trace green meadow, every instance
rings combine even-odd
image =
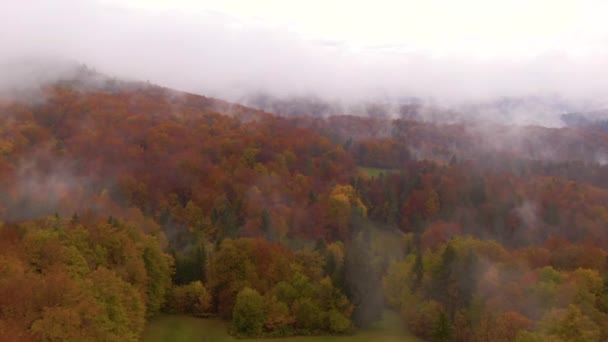
[[[359,173],[367,176],[371,178],[376,178],[380,176],[382,174],[385,176],[392,173],[397,173],[400,171],[397,169],[377,168],[371,167],[359,167],[357,168],[359,172]]]
[[[143,342],[188,342],[192,341],[203,342],[245,341],[258,342],[270,342],[274,341],[299,342],[344,342],[348,341],[359,342],[369,341],[380,342],[416,342],[421,340],[410,334],[404,327],[398,314],[390,312],[386,312],[383,320],[365,329],[357,330],[353,335],[329,336],[310,336],[279,338],[248,339],[244,340],[234,338],[227,333],[229,322],[213,319],[206,319],[177,315],[161,315],[152,319],[145,330],[143,337]]]

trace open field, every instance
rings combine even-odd
[[[396,173],[400,171],[397,169],[386,169],[382,168],[366,167],[357,167],[359,173],[367,176],[371,178],[376,178],[380,176],[380,174],[384,174],[385,176],[391,173]]]
[[[340,336],[315,336],[280,338],[273,338],[240,340],[228,335],[227,330],[229,323],[215,319],[203,319],[178,315],[161,315],[151,320],[144,333],[143,342],[175,341],[184,342],[194,341],[199,342],[211,341],[215,342],[236,341],[269,342],[283,340],[290,342],[344,342],[348,341],[361,342],[367,341],[390,342],[416,342],[421,340],[408,333],[403,327],[397,314],[388,311],[382,321],[364,330],[357,331],[354,335]]]

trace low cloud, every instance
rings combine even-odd
[[[346,41],[307,39],[288,29],[240,19],[216,12],[188,12],[128,8],[96,1],[42,0],[9,1],[0,6],[0,43],[3,53],[0,58],[1,88],[28,86],[57,77],[57,68],[32,68],[33,61],[51,60],[83,63],[110,76],[151,82],[182,90],[238,101],[254,93],[264,93],[279,97],[315,95],[329,101],[354,102],[371,101],[398,102],[415,97],[450,106],[489,101],[499,97],[541,96],[559,98],[561,102],[578,104],[556,108],[563,112],[575,107],[594,108],[605,106],[608,98],[608,38],[596,37],[583,50],[579,47],[572,54],[567,46],[525,57],[475,57],[460,53],[438,55],[413,48],[406,43],[355,47]],[[515,123],[527,123],[526,115],[537,115],[534,103],[529,110],[519,107]],[[540,121],[555,125],[555,117],[543,111]],[[14,66],[25,58],[30,61],[25,72]],[[482,111],[488,115],[497,115],[492,109]]]

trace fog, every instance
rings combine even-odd
[[[529,112],[524,105],[517,107],[517,123],[527,121],[519,119],[540,112],[538,120],[555,126],[553,112],[603,108],[608,98],[608,36],[594,35],[593,28],[578,27],[574,39],[558,40],[541,52],[484,56],[459,49],[441,52],[411,45],[406,40],[400,44],[356,44],[346,40],[312,39],[285,25],[274,25],[258,20],[249,20],[219,12],[131,7],[115,3],[81,0],[26,0],[22,1],[4,1],[0,6],[0,45],[3,51],[0,57],[0,88],[25,87],[59,77],[61,68],[55,66],[67,63],[82,63],[112,77],[146,81],[181,90],[242,102],[252,94],[268,94],[282,98],[297,96],[314,96],[328,101],[351,102],[371,101],[397,103],[413,97],[449,106],[468,106],[472,103],[486,103],[497,98],[539,97],[551,103],[541,109],[536,101]],[[450,32],[454,28],[436,21],[430,16],[428,25],[439,25],[438,32]],[[476,110],[495,115],[496,108],[483,109],[483,105],[475,105]],[[483,11],[473,15],[484,16]]]

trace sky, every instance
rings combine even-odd
[[[220,1],[192,0],[0,0],[0,68],[4,67],[2,85],[37,78],[30,71],[28,78],[15,72],[14,61],[22,59],[67,59],[82,63],[113,76],[143,80],[182,90],[235,100],[254,92],[265,92],[279,96],[312,95],[349,101],[364,99],[390,99],[412,96],[450,101],[484,100],[502,96],[521,96],[552,94],[579,99],[608,98],[608,28],[603,17],[608,11],[608,2],[579,0],[520,0],[502,1],[480,0],[441,1],[385,0],[363,1],[322,0],[292,1],[266,0],[249,1],[225,0]]]
[[[578,51],[583,53],[594,45],[593,39],[607,31],[603,22],[606,6],[604,1],[523,0],[501,1],[475,0],[447,1],[430,0],[424,1],[400,0],[356,1],[341,0],[284,1],[276,0],[244,1],[226,0],[218,1],[178,0],[174,1],[154,0],[111,1],[107,3],[126,4],[134,8],[196,12],[214,11],[227,14],[246,21],[253,21],[297,32],[306,38],[344,42],[361,47],[403,46],[414,51],[425,51],[437,54],[469,54],[482,57],[517,56],[528,56],[554,49],[561,49],[565,44],[575,46]]]

